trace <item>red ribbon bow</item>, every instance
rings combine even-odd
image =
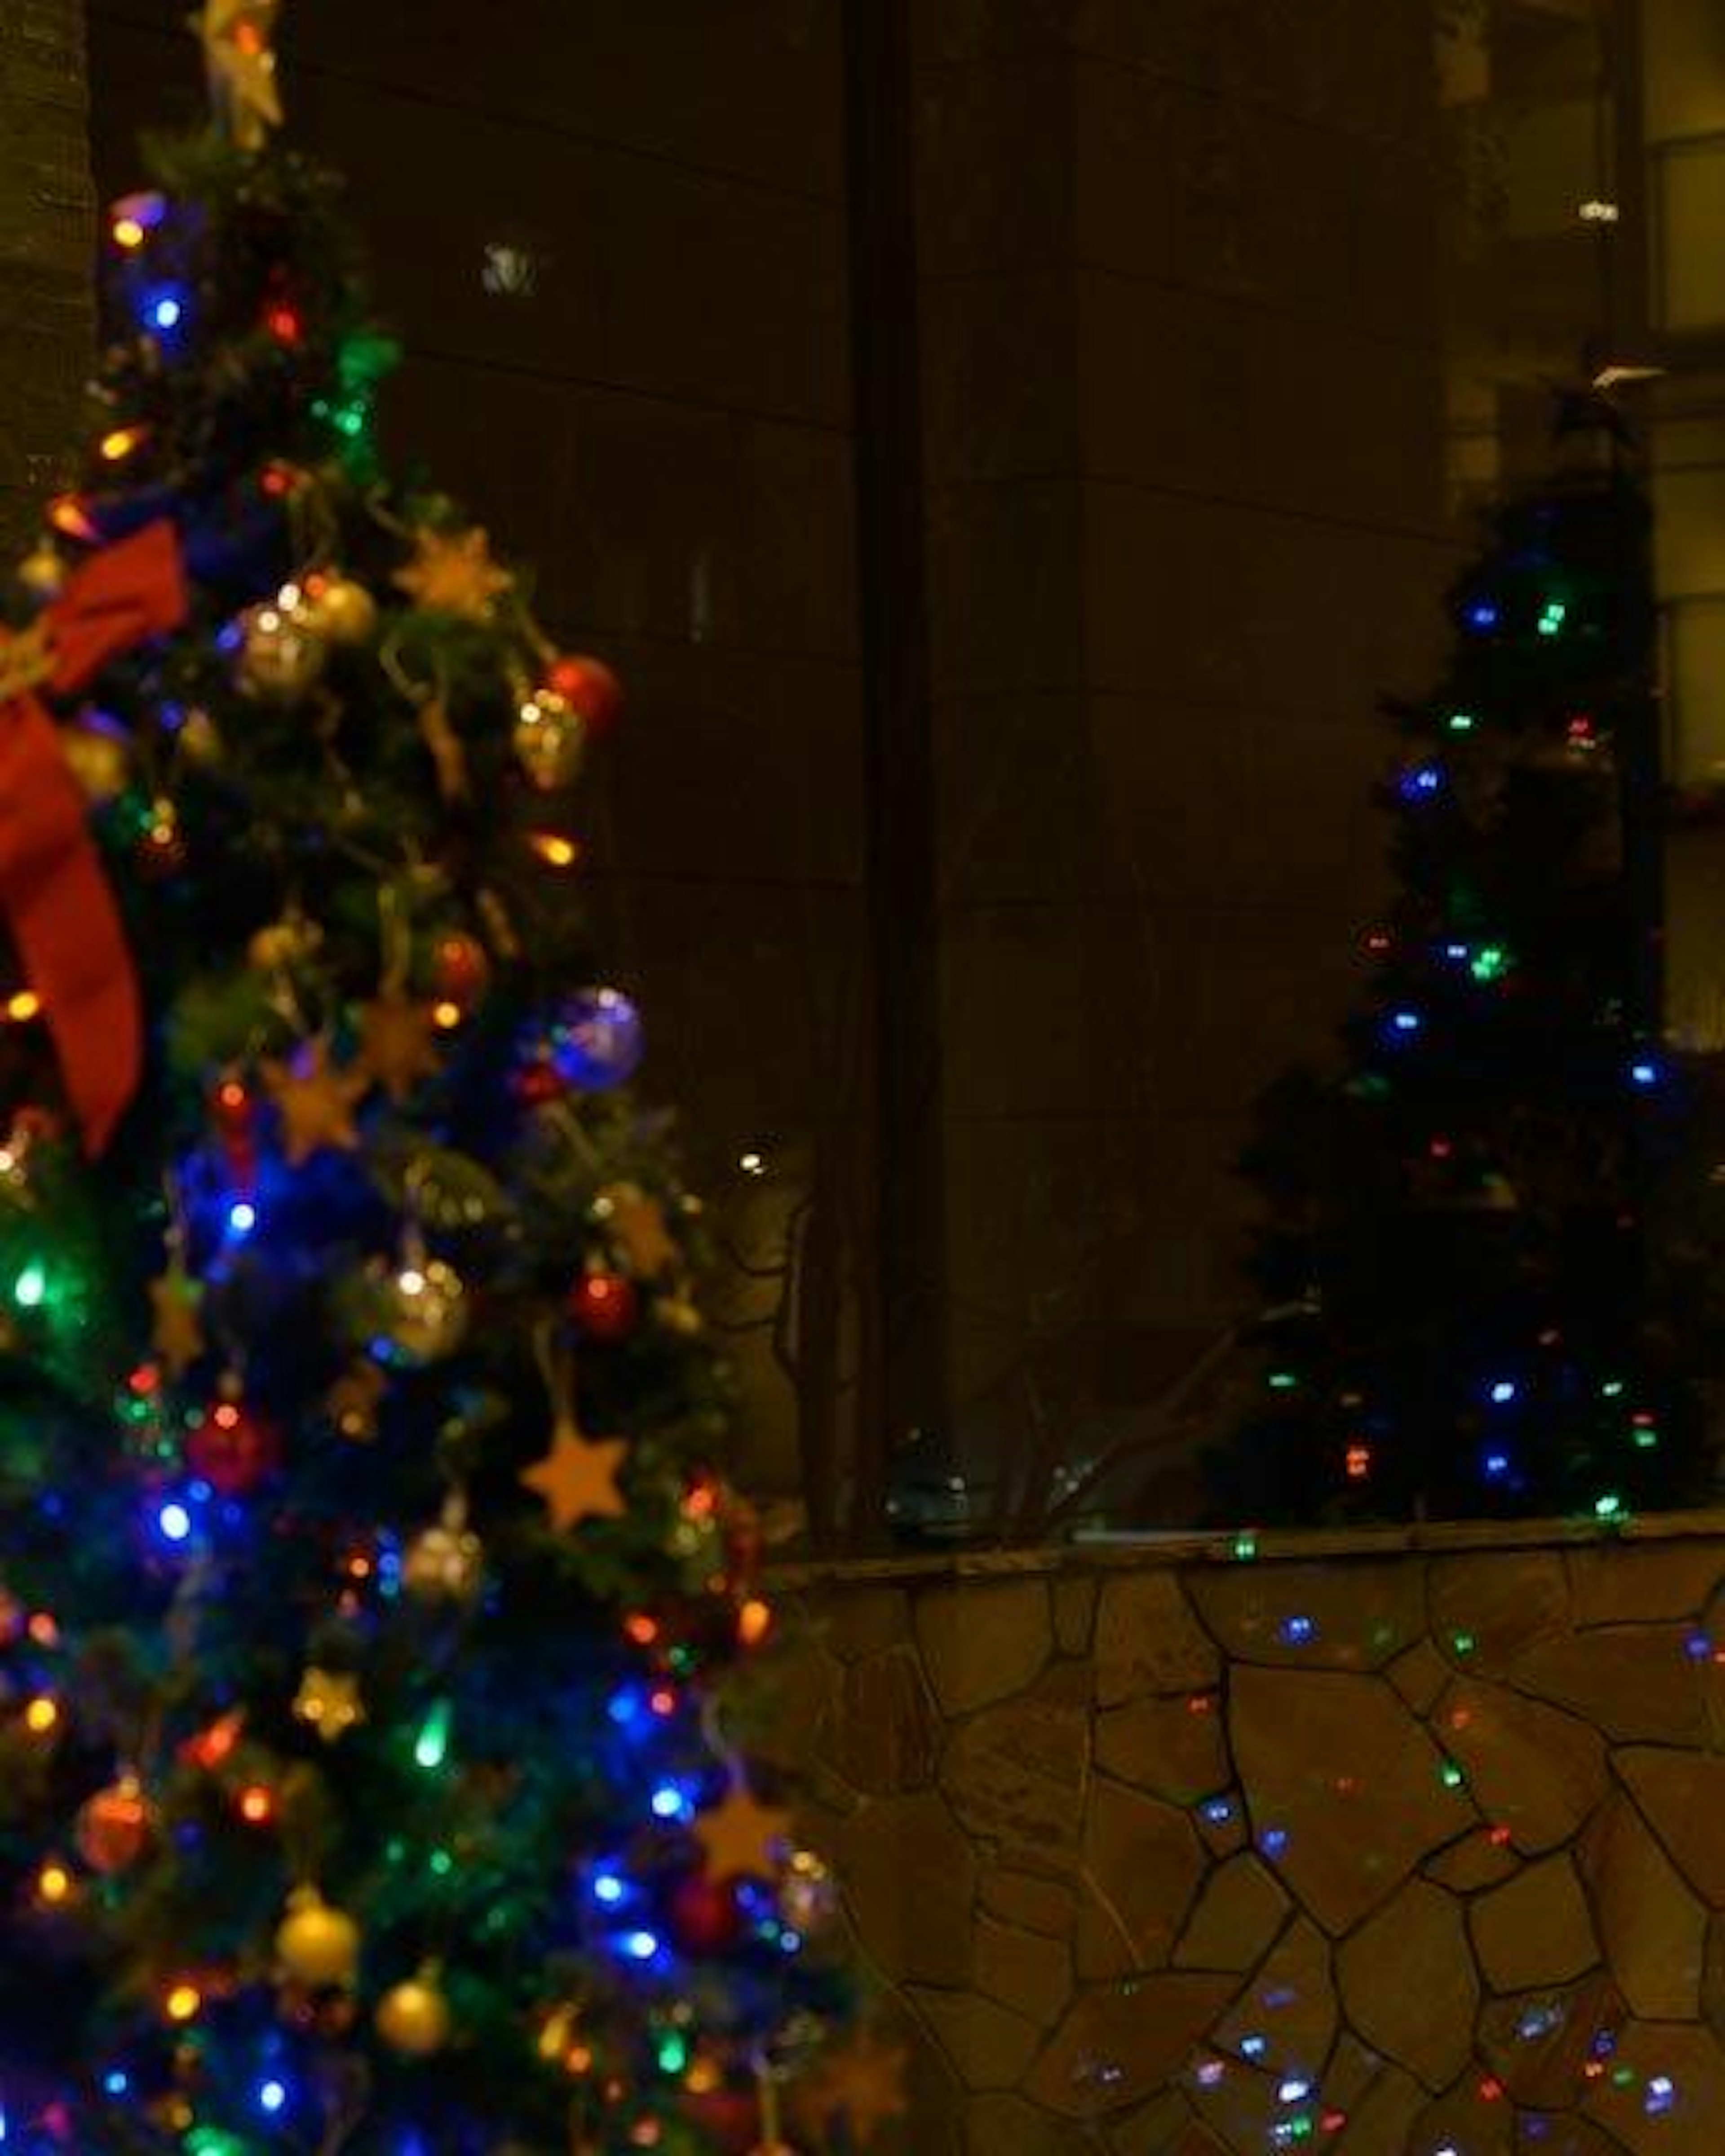
[[[62,593],[26,635],[0,643],[0,906],[30,987],[39,998],[88,1155],[100,1154],[136,1090],[141,1075],[143,1027],[136,973],[117,908],[88,824],[86,800],[67,762],[55,724],[34,690],[60,696],[77,693],[117,654],[183,624],[188,603],[179,542],[172,524],[163,520],[95,555],[69,577]]]

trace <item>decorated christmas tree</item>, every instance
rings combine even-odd
[[[1615,414],[1584,396],[1564,403],[1558,475],[1491,514],[1485,547],[1450,594],[1454,647],[1433,696],[1391,710],[1400,741],[1384,796],[1395,820],[1399,891],[1389,915],[1362,939],[1371,987],[1347,1025],[1345,1068],[1333,1078],[1296,1071],[1267,1096],[1247,1164],[1266,1202],[1256,1267],[1267,1303],[1259,1402],[1211,1460],[1215,1510],[1235,1521],[1583,1512],[1608,1523],[1693,1491],[1705,1417],[1704,1284],[1694,1235],[1663,1217],[1681,1176],[1681,1129],[1691,1080],[1661,1045],[1659,734],[1647,512]]]
[[[392,347],[372,326],[328,177],[280,145],[271,0],[209,0],[202,21],[218,124],[154,152],[155,186],[115,205],[105,239],[111,326],[86,470],[6,589],[0,656],[0,2143],[11,2151],[352,2152],[352,2156],[634,2151],[850,2148],[892,2102],[879,2051],[823,2050],[846,1989],[824,1930],[834,1891],[747,1742],[752,1707],[734,1668],[768,1640],[750,1513],[722,1479],[728,1390],[696,1300],[703,1233],[656,1117],[630,1096],[643,1024],[586,943],[579,773],[620,704],[604,665],[557,649],[536,623],[523,580],[449,501],[390,485],[372,429]]]

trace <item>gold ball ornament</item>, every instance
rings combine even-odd
[[[100,806],[111,802],[125,790],[131,773],[128,744],[116,735],[97,727],[75,725],[61,729],[60,740],[65,762],[88,800]]]
[[[469,1526],[467,1505],[464,1497],[454,1496],[447,1502],[439,1523],[423,1531],[408,1546],[403,1561],[402,1581],[408,1593],[424,1602],[470,1603],[478,1597],[484,1583],[484,1548],[480,1537]]]
[[[377,634],[379,619],[379,605],[372,593],[357,580],[343,576],[330,576],[309,586],[305,615],[307,626],[332,645],[348,649],[370,644]]]
[[[44,542],[33,548],[18,565],[16,573],[18,581],[32,597],[49,602],[59,596],[65,583],[68,567],[56,550]]]
[[[378,2003],[375,2016],[377,2030],[382,2041],[402,2056],[424,2059],[445,2047],[452,2033],[452,2016],[447,1999],[439,1986],[434,1972],[425,1969],[416,1978],[393,1987]]]
[[[466,1336],[470,1315],[466,1288],[461,1276],[445,1260],[409,1255],[394,1266],[381,1268],[376,1322],[384,1348],[379,1359],[413,1364],[433,1363],[457,1351]]]
[[[143,1856],[155,1835],[155,1815],[136,1776],[126,1775],[88,1799],[79,1812],[75,1825],[75,1839],[79,1852],[91,1870],[104,1876],[111,1876],[131,1868]]]
[[[361,1945],[359,1928],[351,1917],[326,1903],[316,1887],[297,1888],[290,1898],[287,1914],[277,1931],[275,1948],[283,1971],[290,1980],[316,1989],[352,1986],[357,1978]]]
[[[275,601],[249,607],[239,618],[239,648],[236,665],[236,682],[242,693],[259,701],[290,703],[303,699],[316,685],[326,665],[328,645],[306,619],[302,608],[290,608]]]
[[[580,771],[585,747],[587,724],[566,698],[543,688],[525,700],[519,707],[512,740],[517,759],[532,783],[542,791],[552,792],[572,784]]]

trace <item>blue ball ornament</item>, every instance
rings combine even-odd
[[[637,1006],[624,992],[608,986],[581,990],[565,1004],[552,1032],[552,1059],[557,1071],[567,1083],[587,1091],[603,1091],[625,1085],[639,1068],[644,1053],[644,1031]]]

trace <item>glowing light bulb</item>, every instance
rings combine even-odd
[[[114,429],[102,437],[98,445],[100,456],[106,462],[117,463],[126,460],[146,439],[147,429],[139,425]]]
[[[71,1872],[59,1861],[50,1861],[43,1866],[38,1875],[36,1887],[37,1897],[46,1906],[61,1905],[70,1897],[74,1884]]]
[[[41,1306],[47,1294],[47,1279],[44,1269],[39,1261],[32,1260],[21,1271],[15,1281],[13,1291],[13,1299],[21,1309],[33,1309]]]
[[[40,1015],[43,1006],[39,995],[31,990],[23,990],[15,993],[8,998],[5,1007],[7,1019],[14,1023],[26,1023]]]
[[[448,1758],[453,1722],[453,1707],[448,1700],[439,1700],[432,1706],[420,1729],[414,1748],[415,1763],[424,1771],[433,1772],[443,1767]]]
[[[259,2083],[255,2093],[258,2108],[267,2116],[276,2117],[286,2107],[290,2094],[285,2085],[277,2078],[270,2077]]]
[[[61,1710],[59,1703],[52,1696],[43,1694],[33,1697],[25,1707],[23,1717],[26,1727],[33,1735],[45,1736],[58,1727],[61,1720]]]
[[[196,2018],[203,2005],[202,1994],[197,1986],[188,1982],[183,1982],[171,1987],[164,1999],[164,2010],[170,2021],[184,2025]]]
[[[583,850],[579,843],[561,834],[541,831],[531,834],[529,842],[538,858],[554,870],[566,870],[576,865],[581,857]]]
[[[172,1545],[182,1544],[192,1536],[193,1523],[190,1512],[183,1504],[173,1500],[163,1505],[157,1514],[157,1529],[162,1538]]]

